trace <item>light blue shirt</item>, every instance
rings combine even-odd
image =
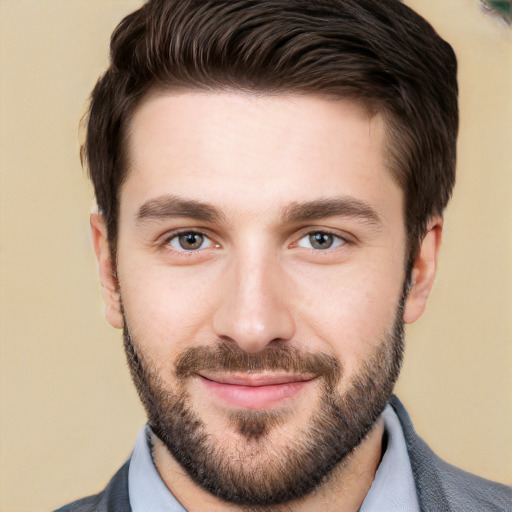
[[[419,512],[419,507],[412,470],[401,425],[396,414],[389,404],[382,414],[385,431],[387,435],[387,447],[377,471],[374,481],[361,507],[359,512]],[[152,458],[150,444],[151,429],[146,425],[138,435],[130,462],[128,481],[130,502],[133,512],[187,512],[166,486],[158,472]]]
[[[375,478],[362,504],[359,512],[416,512],[420,511],[412,469],[402,428],[397,415],[389,404],[382,413],[385,431],[387,435],[387,447],[376,473]]]

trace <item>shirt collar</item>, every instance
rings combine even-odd
[[[186,512],[186,510],[178,501],[166,486],[159,474],[154,463],[152,455],[151,431],[150,427],[146,425],[138,435],[130,461],[128,480],[128,484],[130,504],[133,512],[146,512],[150,511],[169,512]]]
[[[360,509],[360,512],[373,512],[394,511],[415,512],[420,510],[416,490],[415,482],[403,432],[399,419],[392,407],[388,404],[382,414],[387,442],[386,449],[376,473],[374,481],[371,486]]]
[[[386,450],[379,466],[373,483],[361,507],[360,512],[404,511],[411,512],[419,511],[419,507],[412,470],[401,425],[397,416],[392,407],[388,404],[382,414],[387,442]],[[149,426],[145,426],[138,435],[131,458],[128,478],[130,503],[133,512],[157,511],[162,512],[187,512],[166,486],[159,474],[153,461],[151,443],[151,431]]]

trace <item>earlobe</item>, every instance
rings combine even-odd
[[[409,292],[406,301],[403,318],[406,323],[411,323],[417,320],[422,314],[425,309],[427,300],[434,282],[437,268],[437,260],[442,238],[443,219],[439,216],[435,216],[428,224],[426,233],[423,239],[411,273],[411,279]]]
[[[123,319],[120,296],[115,268],[108,240],[106,224],[102,215],[98,213],[92,213],[90,219],[91,232],[95,251],[99,267],[99,271],[102,293],[105,304],[105,315],[108,322],[115,328],[123,328]]]

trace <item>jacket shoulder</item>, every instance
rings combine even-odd
[[[128,489],[128,473],[130,460],[128,460],[118,471],[112,478],[105,489],[98,494],[83,498],[66,505],[53,512],[131,512]]]
[[[479,510],[492,511],[508,511],[512,510],[512,487],[485,479],[460,469],[447,463],[435,455],[438,461],[442,484],[447,496],[449,496],[451,501],[453,510],[470,510],[470,507],[477,506]]]
[[[394,395],[389,402],[397,414],[402,425],[416,485],[421,511],[452,512],[466,510],[484,510],[488,512],[512,511],[512,488],[502,484],[485,479],[460,469],[446,462],[436,455],[416,433],[408,414],[401,402]]]

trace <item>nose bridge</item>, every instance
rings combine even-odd
[[[294,335],[294,322],[283,291],[283,271],[276,255],[264,247],[247,244],[245,248],[240,250],[234,255],[229,268],[226,272],[219,306],[214,319],[214,327],[218,337],[231,340],[239,345],[245,352],[252,353],[260,351],[273,341],[287,341]]]

